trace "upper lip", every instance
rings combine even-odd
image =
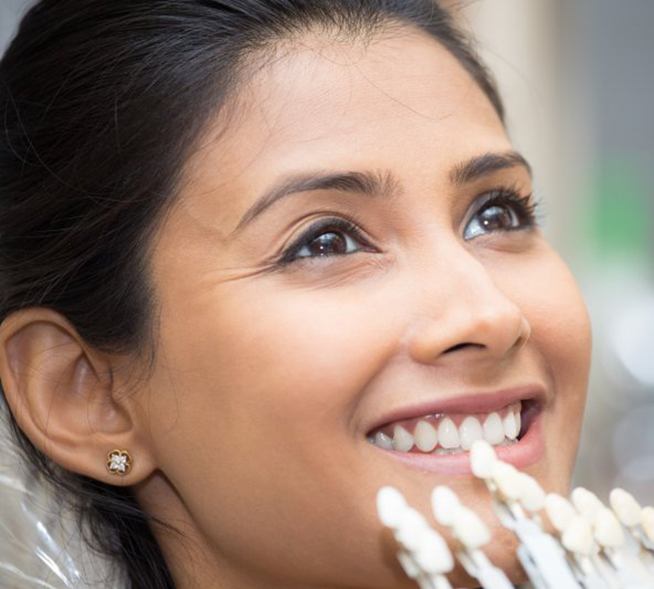
[[[371,432],[381,427],[398,421],[436,414],[479,414],[497,411],[515,402],[529,400],[543,405],[546,398],[546,391],[544,387],[538,384],[531,384],[522,386],[493,391],[468,393],[396,408],[389,411],[375,421],[366,431]]]

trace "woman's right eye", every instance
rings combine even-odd
[[[283,253],[278,263],[283,266],[300,260],[332,257],[352,254],[363,250],[355,244],[360,243],[365,243],[358,228],[352,223],[344,219],[333,218],[320,220]]]

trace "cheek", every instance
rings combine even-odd
[[[511,298],[521,309],[531,327],[531,349],[536,353],[552,380],[567,389],[587,382],[591,348],[591,332],[588,311],[577,284],[568,267],[560,257],[544,240],[538,244],[530,255],[525,255],[518,261],[508,258],[499,259],[496,263],[487,263],[487,268],[507,297]],[[575,394],[585,393],[585,386]]]
[[[520,293],[520,304],[532,327],[530,350],[534,352],[542,372],[548,380],[547,384],[554,392],[552,404],[543,412],[543,425],[547,459],[542,462],[541,470],[530,472],[538,477],[548,491],[567,492],[578,444],[587,392],[592,340],[588,312],[577,285],[567,267],[557,255],[552,252],[535,265],[530,273],[521,273],[522,280],[514,286]]]
[[[558,393],[557,400],[584,403],[590,362],[591,344],[591,335],[590,322],[586,306],[576,283],[568,268],[558,256],[552,255],[540,269],[538,276],[530,276],[531,293],[525,306],[533,331],[532,336],[534,344],[541,352],[544,361]]]
[[[240,288],[237,296],[213,293],[214,305],[187,302],[184,320],[162,317],[162,341],[167,364],[174,367],[173,379],[157,391],[157,416],[162,416],[154,436],[160,441],[162,467],[209,538],[228,551],[236,561],[244,554],[272,570],[289,562],[282,544],[272,546],[270,538],[302,538],[306,559],[317,571],[316,554],[360,554],[362,550],[361,524],[361,505],[373,506],[369,491],[352,473],[361,473],[360,447],[366,443],[351,422],[357,400],[371,376],[388,362],[388,342],[395,341],[387,318],[379,313],[380,300],[372,306],[361,303],[361,290],[342,288],[329,292],[266,288],[265,304],[261,299],[261,291]],[[371,534],[365,554],[370,555],[379,552]],[[324,576],[333,575],[333,563],[326,557]],[[326,528],[323,533],[307,535],[307,530]],[[352,572],[361,563],[353,555]],[[353,534],[344,538],[343,531],[351,527]],[[324,497],[343,499],[324,501]]]
[[[385,346],[394,339],[388,335],[389,324],[381,319],[377,311],[361,304],[361,292],[356,296],[345,288],[310,292],[297,288],[266,288],[265,302],[261,297],[261,290],[241,286],[233,296],[228,289],[200,302],[187,302],[183,320],[164,317],[162,339],[168,364],[174,366],[174,382],[163,386],[169,390],[168,401],[158,400],[169,428],[179,433],[180,439],[187,435],[203,448],[213,444],[219,453],[223,442],[229,441],[232,454],[254,453],[274,461],[280,456],[297,461],[311,451],[313,442],[323,444],[327,438],[334,444],[351,443],[353,432],[348,419],[366,382],[387,359]],[[183,407],[173,393],[175,389],[184,397]]]

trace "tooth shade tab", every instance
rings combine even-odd
[[[404,546],[412,551],[417,550],[420,544],[420,535],[424,530],[430,528],[421,513],[409,506],[402,512],[402,515],[395,530],[395,538]]]
[[[470,451],[471,470],[476,477],[486,480],[492,478],[492,470],[494,462],[497,460],[497,456],[493,448],[489,442],[485,440],[477,440],[472,445]]]
[[[531,512],[537,512],[543,509],[545,505],[545,500],[546,494],[538,482],[532,477],[526,473],[520,472],[519,475],[519,501],[524,508]]]
[[[590,491],[582,487],[576,487],[571,494],[571,500],[578,512],[590,522],[594,521],[598,511],[604,507],[602,503],[596,495]]]
[[[442,525],[447,526],[451,526],[456,513],[461,506],[461,504],[455,493],[447,486],[440,485],[434,488],[431,495],[431,501],[432,511],[436,520]]]
[[[548,493],[545,499],[545,510],[548,518],[556,530],[561,533],[567,528],[572,520],[579,515],[570,501],[564,497],[555,493]]]
[[[641,522],[641,516],[642,508],[632,495],[626,491],[620,488],[616,488],[611,491],[609,498],[610,505],[621,522],[628,527],[633,527],[637,525]]]
[[[520,481],[520,472],[510,464],[497,460],[492,467],[492,478],[500,491],[505,498],[511,500],[518,500],[521,494]]]
[[[654,542],[654,507],[647,506],[642,509],[641,516],[641,523],[643,530],[650,541]]]
[[[392,528],[396,528],[402,519],[403,513],[408,507],[405,499],[401,493],[393,487],[389,486],[385,486],[380,488],[377,494],[377,510],[379,518],[385,526]]]
[[[605,507],[603,507],[597,512],[593,527],[595,540],[603,547],[614,549],[623,545],[625,540],[624,533],[622,526],[613,512]]]
[[[419,538],[418,547],[414,554],[416,562],[423,570],[429,574],[443,574],[451,571],[454,566],[454,559],[445,541],[437,532],[430,528],[426,528],[419,533]]]
[[[490,541],[491,537],[489,530],[476,513],[468,508],[461,505],[456,511],[452,523],[452,529],[457,538],[468,548],[472,550],[477,549],[486,544]]]
[[[561,537],[561,541],[564,547],[570,551],[585,556],[590,556],[593,546],[593,536],[591,526],[583,516],[576,515],[569,523],[563,532]]]

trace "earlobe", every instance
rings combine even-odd
[[[130,395],[117,393],[110,357],[87,346],[70,323],[60,313],[44,308],[30,308],[18,311],[7,317],[0,326],[0,377],[8,405],[21,429],[38,449],[64,468],[111,484],[130,485],[139,482],[151,474],[154,468],[147,446],[138,432],[137,412]],[[130,468],[123,473],[108,468],[109,454],[117,448],[130,454]]]

